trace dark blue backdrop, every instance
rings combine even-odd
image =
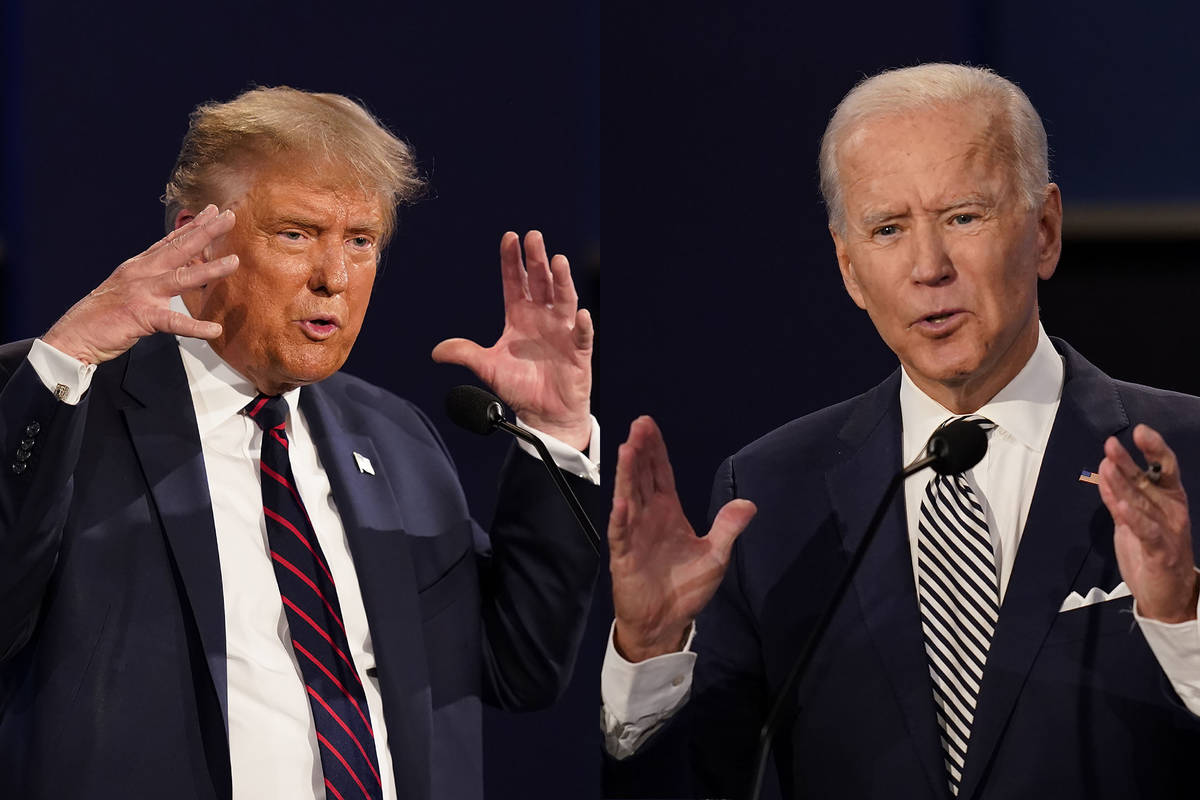
[[[413,399],[439,418],[442,393],[467,375],[427,360],[432,344],[451,334],[487,339],[498,332],[501,314],[495,250],[503,230],[540,227],[554,249],[567,253],[598,328],[595,407],[604,424],[606,473],[632,416],[652,412],[668,435],[685,507],[701,522],[712,472],[723,456],[780,423],[868,388],[894,368],[894,360],[841,288],[814,179],[817,141],[831,108],[857,79],[878,69],[940,59],[990,65],[1022,84],[1047,121],[1055,177],[1063,187],[1069,236],[1058,275],[1042,291],[1043,316],[1049,332],[1066,337],[1114,375],[1198,392],[1191,364],[1195,245],[1200,242],[1200,160],[1193,156],[1200,115],[1193,85],[1199,67],[1191,8],[1165,2],[1143,11],[1116,0],[983,4],[940,0],[902,7],[876,0],[817,8],[759,0],[679,5],[583,2],[393,4],[220,2],[191,6],[4,0],[1,49],[3,127],[0,251],[5,340],[36,334],[119,263],[162,234],[159,195],[192,106],[209,98],[229,98],[252,83],[282,83],[357,96],[414,146],[432,186],[429,198],[404,213],[350,370]],[[602,585],[573,686],[558,709],[531,715],[488,715],[488,789],[492,798],[585,798],[598,794],[597,675],[611,609]],[[503,443],[458,433],[442,424],[478,513],[486,519]],[[1082,226],[1083,212],[1123,208],[1112,226]],[[599,291],[600,234],[604,228],[613,253]]]

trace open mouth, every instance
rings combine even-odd
[[[956,323],[964,316],[960,309],[942,309],[917,319],[913,326],[934,333],[946,333],[956,327]]]
[[[335,333],[339,327],[336,320],[332,318],[318,317],[300,321],[300,326],[310,338],[317,340],[322,340],[327,338]]]

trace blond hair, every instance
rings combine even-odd
[[[285,86],[252,88],[231,101],[203,103],[192,112],[188,129],[162,199],[166,207],[166,228],[172,229],[178,213],[185,208],[198,211],[206,203],[219,201],[222,180],[261,161],[286,156],[316,166],[332,166],[343,170],[357,188],[379,196],[384,217],[384,242],[394,230],[397,206],[414,201],[424,187],[410,146],[393,135],[363,105],[339,94],[306,92]]]
[[[1009,162],[1021,199],[1027,208],[1039,207],[1050,179],[1047,137],[1040,117],[1023,91],[1013,83],[988,69],[948,63],[932,63],[883,72],[859,82],[843,99],[836,108],[822,138],[819,157],[820,187],[826,205],[830,225],[835,231],[844,232],[845,212],[836,151],[853,131],[869,120],[881,117],[948,106],[974,103],[999,118],[997,152]]]

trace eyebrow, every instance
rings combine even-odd
[[[935,210],[935,214],[940,215],[964,206],[977,205],[991,208],[995,203],[989,196],[979,193],[973,193],[949,200]],[[864,227],[873,227],[894,219],[910,216],[910,211],[898,211],[887,209],[869,212],[863,215],[861,222]]]
[[[267,218],[263,222],[264,226],[269,227],[285,226],[316,230],[322,230],[325,226],[314,218],[308,217],[300,213],[288,212]],[[382,222],[375,220],[357,220],[346,226],[347,233],[380,235],[383,227]]]

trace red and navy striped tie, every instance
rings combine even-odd
[[[315,725],[328,800],[379,800],[383,794],[369,711],[362,686],[348,646],[334,581],[296,487],[289,459],[285,422],[288,410],[284,398],[260,395],[245,410],[262,430],[261,465],[262,498],[270,552],[297,660],[300,666]]]

